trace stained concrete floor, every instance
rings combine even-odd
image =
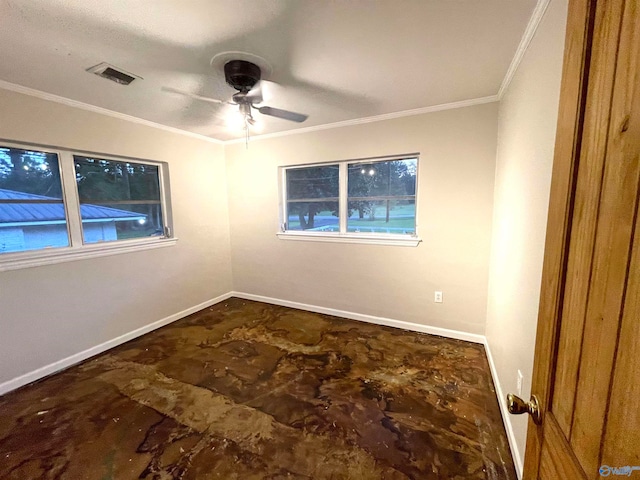
[[[234,298],[213,306],[36,383],[0,397],[0,478],[21,479],[412,479],[516,479],[483,346]]]

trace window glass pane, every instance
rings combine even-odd
[[[56,247],[64,247],[70,245],[65,210],[62,198],[62,188],[57,154],[37,151],[5,147],[0,146],[0,254],[5,253]]]
[[[157,165],[117,161],[86,157],[74,156],[76,175],[81,212],[84,243],[93,243],[163,235],[163,221],[159,169]]]
[[[333,232],[339,232],[338,202],[289,202],[287,205],[288,216],[286,230],[292,230],[322,231]]]
[[[366,163],[348,164],[348,209],[347,232],[397,234],[415,234],[415,202],[417,159],[408,159]]]
[[[410,200],[396,201],[391,200],[385,201],[358,202],[350,202],[348,207],[351,214],[347,222],[347,231],[353,233],[372,233],[395,234],[404,234],[408,235],[415,234],[415,200]],[[366,205],[364,209],[362,205]],[[387,209],[387,202],[389,206]]]
[[[286,230],[339,231],[338,197],[339,193],[339,165],[334,165],[288,169],[286,173],[287,197],[287,221]]]

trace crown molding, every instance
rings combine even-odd
[[[493,95],[414,109],[355,119],[260,135],[252,136],[251,141],[273,138],[357,125],[447,110],[461,108],[500,101],[508,88],[525,54],[548,7],[550,0],[538,0],[497,94]],[[223,141],[218,139],[157,123],[57,95],[5,81],[0,79],[0,89],[11,91],[108,116],[166,131],[206,141],[211,143],[226,145],[246,142],[244,138],[240,138]]]
[[[551,0],[538,0],[527,25],[520,42],[503,80],[497,95],[498,100],[502,99],[512,80],[531,42],[544,15]]]
[[[461,101],[402,111],[368,117],[312,126],[308,127],[261,135],[251,136],[250,142],[260,140],[318,131],[370,123],[386,120],[418,115],[429,113],[490,103],[497,102],[499,99],[497,95],[481,97]],[[246,142],[244,138],[239,138],[222,142],[226,145]]]
[[[0,89],[11,91],[77,108],[139,124],[206,141],[212,143],[226,145],[246,142],[244,138],[233,139],[224,141],[176,128],[164,125],[82,102],[5,81],[0,79]],[[250,141],[254,141],[324,130],[370,123],[393,119],[473,106],[500,101],[498,95],[492,95],[465,100],[379,115],[319,125],[267,134],[252,136]]]
[[[194,138],[217,144],[223,144],[223,141],[211,137],[160,124],[150,121],[89,104],[35,89],[16,84],[2,80],[0,80],[0,89],[6,90],[69,106],[96,113],[162,130],[177,134]]]

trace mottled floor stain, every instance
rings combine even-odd
[[[484,350],[480,345],[233,298],[128,343],[70,369],[0,397],[0,479],[245,479],[516,479]]]

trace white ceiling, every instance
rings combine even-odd
[[[496,95],[535,6],[535,0],[57,0],[0,0],[0,79],[156,123],[223,140],[243,137],[242,130],[230,130],[224,121],[225,107],[161,91],[162,85],[226,100],[236,91],[225,84],[222,70],[211,68],[210,59],[223,51],[241,51],[261,56],[273,67],[268,79],[276,83],[266,104],[310,115],[306,122],[298,124],[257,114],[265,134],[375,116]],[[103,61],[144,78],[124,87],[84,71]]]

